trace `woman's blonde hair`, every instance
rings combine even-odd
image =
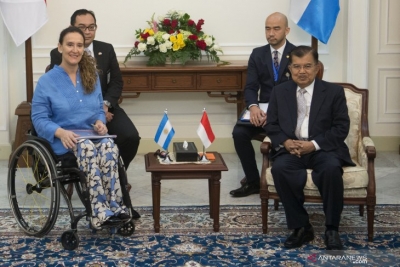
[[[78,65],[79,65],[80,74],[85,93],[88,94],[92,93],[95,89],[95,87],[97,80],[97,71],[96,67],[95,58],[89,55],[85,52],[84,51],[81,59]],[[59,43],[62,44],[64,40],[64,37],[69,33],[74,33],[74,32],[78,33],[82,36],[83,40],[85,40],[83,32],[78,28],[73,26],[70,26],[62,31],[60,34]]]

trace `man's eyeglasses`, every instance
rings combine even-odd
[[[83,25],[79,25],[78,28],[83,32],[85,32],[87,30],[91,31],[95,31],[97,27],[98,26],[93,24],[91,25],[90,25],[87,27]]]
[[[306,71],[310,71],[315,65],[316,64],[311,64],[301,65],[294,64],[290,65],[290,68],[296,71],[300,71],[302,68]]]

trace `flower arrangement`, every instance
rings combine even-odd
[[[138,55],[142,53],[149,58],[148,65],[162,65],[166,63],[167,57],[172,63],[177,62],[184,64],[189,60],[201,60],[203,55],[206,55],[209,61],[219,62],[218,52],[222,53],[222,49],[216,44],[213,36],[205,34],[202,30],[204,23],[203,19],[198,20],[198,22],[193,21],[187,13],[173,10],[171,10],[164,16],[158,17],[158,21],[154,20],[154,15],[148,23],[149,27],[143,30],[140,29],[135,32],[137,40],[134,46],[127,55],[124,63],[134,55]]]

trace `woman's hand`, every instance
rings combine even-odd
[[[66,149],[71,149],[76,145],[77,141],[76,137],[80,136],[71,131],[60,128],[58,128],[55,133],[55,136],[60,139],[63,145]]]
[[[103,135],[107,134],[108,130],[106,126],[102,121],[98,120],[97,120],[93,127],[94,129],[99,135]]]

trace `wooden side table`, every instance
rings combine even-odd
[[[215,232],[219,232],[219,219],[220,197],[220,187],[221,171],[229,171],[221,155],[216,152],[207,152],[215,154],[215,159],[209,164],[197,164],[193,163],[183,164],[160,164],[154,153],[149,153],[145,155],[145,166],[146,172],[151,172],[152,182],[153,215],[154,223],[154,229],[156,233],[160,233],[160,204],[161,180],[183,179],[181,180],[190,179],[208,179],[210,217],[214,220],[213,227]]]

